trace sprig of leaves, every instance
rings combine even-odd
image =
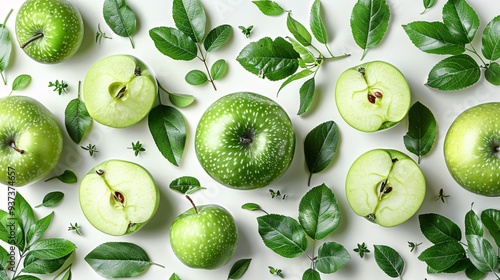
[[[9,64],[11,52],[12,52],[12,42],[10,36],[9,31],[6,26],[6,23],[11,14],[12,14],[13,10],[11,9],[4,20],[2,24],[0,24],[0,75],[2,78],[4,85],[8,84],[7,83],[4,73]]]
[[[78,97],[70,101],[66,107],[65,112],[65,127],[71,139],[77,144],[79,144],[90,129],[93,123],[93,119],[90,115],[83,100],[82,101],[80,97],[81,81],[79,81],[78,86]]]
[[[436,201],[440,200],[443,202],[441,203],[446,203],[446,198],[450,197],[450,195],[446,195],[444,192],[443,188],[441,188],[437,197],[435,200]]]
[[[21,74],[15,78],[12,84],[12,88],[10,93],[8,94],[10,95],[15,91],[25,89],[30,83],[32,79],[32,78],[30,75],[26,74]]]
[[[408,241],[408,247],[410,248],[410,252],[413,252],[415,250],[417,250],[415,249],[423,243],[417,243]]]
[[[69,228],[68,226],[68,231],[74,231],[80,236],[82,235],[80,230],[81,226],[76,223],[73,225],[71,222]]]
[[[128,6],[125,0],[105,0],[103,4],[103,14],[105,21],[112,31],[119,36],[124,37],[128,37],[133,49],[135,46],[132,37],[136,30],[137,22],[136,14],[130,6]],[[96,41],[98,41],[98,35],[96,35]],[[100,43],[100,36],[99,41]]]
[[[244,34],[246,38],[250,38],[252,32],[254,28],[254,27],[255,26],[251,25],[247,27],[243,26],[239,26],[237,27],[241,30],[242,34]]]
[[[101,30],[100,25],[101,24],[98,24],[97,31],[96,30],[96,35],[95,39],[96,43],[101,44],[101,42],[103,38],[106,39],[112,39],[112,38],[106,35],[106,33]]]
[[[269,189],[270,194],[272,199],[277,198],[282,198],[284,201],[289,195],[287,194],[282,194],[280,190],[276,190],[276,191],[272,189]]]
[[[360,258],[362,258],[366,255],[364,254],[370,253],[370,251],[364,241],[363,243],[359,244],[358,242],[357,247],[358,248],[353,249],[353,251],[359,254]]]
[[[421,157],[430,152],[436,140],[437,132],[437,126],[435,118],[430,109],[418,101],[412,105],[409,111],[408,116],[409,123],[408,127],[408,131],[403,138],[405,146],[410,152],[418,156],[418,162],[420,165]]]
[[[99,152],[96,147],[97,146],[90,143],[86,146],[81,146],[81,148],[89,152],[90,156],[92,157],[94,154]]]
[[[129,147],[128,148],[128,149],[132,149],[134,151],[134,155],[137,156],[142,152],[146,151],[146,150],[143,146],[143,144],[139,141],[135,142],[137,143],[132,142],[131,145],[133,146]]]
[[[158,50],[165,55],[175,60],[180,60],[189,61],[197,58],[204,64],[205,72],[198,70],[193,70],[187,73],[185,80],[192,85],[200,85],[209,81],[216,91],[215,81],[223,77],[227,69],[227,62],[224,60],[220,60],[210,67],[208,63],[207,58],[209,53],[217,50],[227,42],[232,32],[232,26],[225,24],[218,26],[209,31],[205,37],[207,20],[204,8],[200,0],[174,0],[172,14],[176,28],[170,27],[157,27],[150,29],[149,34],[155,45]]]
[[[452,91],[467,88],[478,82],[481,76],[481,69],[484,69],[484,75],[487,81],[494,85],[500,85],[500,65],[497,61],[500,57],[500,48],[498,48],[500,37],[498,30],[500,23],[500,16],[496,17],[489,22],[484,29],[481,38],[482,46],[481,50],[482,56],[476,49],[473,43],[480,25],[480,20],[478,15],[472,7],[464,0],[448,0],[442,11],[443,22],[435,22],[415,21],[402,26],[414,45],[421,50],[429,54],[451,55],[437,63],[429,72],[426,85],[432,88],[444,91]],[[474,55],[481,62],[480,66],[470,54]]]
[[[269,273],[273,275],[279,276],[280,278],[284,278],[284,275],[282,269],[271,267],[273,266],[268,266],[269,270]]]
[[[49,88],[54,87],[53,91],[56,92],[58,92],[58,95],[60,95],[63,93],[67,93],[68,84],[63,80],[62,79],[60,83],[59,80],[57,80],[54,82],[49,81],[49,85],[48,86]]]
[[[424,11],[421,12],[421,14],[424,14],[427,10],[431,8],[436,4],[437,0],[423,0]]]

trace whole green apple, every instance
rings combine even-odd
[[[137,123],[145,117],[151,110],[157,98],[157,82],[151,70],[140,60],[133,56],[129,55],[118,54],[102,58],[91,66],[86,75],[83,88],[84,98],[88,111],[92,118],[103,125],[119,128],[127,127]]]
[[[348,172],[345,184],[346,196],[349,204],[355,213],[366,218],[370,221],[385,227],[390,227],[398,225],[404,222],[410,218],[417,212],[424,200],[426,191],[426,184],[424,175],[419,166],[408,156],[400,151],[388,149],[375,149],[365,153],[356,159],[350,168]]]
[[[458,184],[470,191],[485,196],[500,196],[500,102],[494,102],[477,105],[466,110],[457,117],[450,127],[446,135],[444,143],[444,155],[446,164],[449,171]]]
[[[82,211],[87,219],[94,227],[103,232],[114,236],[129,234],[135,232],[141,228],[153,217],[157,210],[160,198],[158,188],[153,179],[146,169],[139,165],[128,161],[118,160],[108,160],[97,165],[88,172],[81,181],[79,189],[79,200]]]
[[[84,33],[84,27],[82,18],[79,12],[72,4],[65,0],[26,0],[20,8],[17,15],[15,27],[15,31],[18,42],[25,53],[34,60],[44,63],[59,63],[69,58],[75,54],[79,48],[82,42]]]
[[[0,175],[0,183],[7,185],[19,187],[36,181],[44,177],[50,173],[58,162],[62,152],[63,142],[62,131],[56,119],[50,111],[39,102],[31,97],[21,96],[9,96],[0,99],[0,168],[5,174]]]
[[[195,137],[195,148],[198,159],[204,169],[210,176],[223,185],[237,189],[252,189],[264,187],[278,178],[287,170],[293,159],[295,147],[295,132],[290,119],[282,107],[272,100],[259,94],[247,92],[239,92],[224,96],[215,102],[205,111],[198,124]]]
[[[404,76],[395,66],[383,61],[372,61],[346,70],[339,77],[336,84],[335,93],[335,98],[337,107],[342,117],[349,125],[358,130],[366,132],[374,132],[392,127],[400,122],[407,114],[410,108],[411,98],[411,94],[409,86]]]
[[[234,219],[230,213],[221,206],[211,204],[209,205],[195,206],[180,215],[174,220],[170,229],[170,242],[173,250],[178,259],[186,265],[192,268],[213,269],[220,267],[228,263],[234,254],[237,246],[238,236],[237,228]]]

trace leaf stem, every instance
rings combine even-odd
[[[171,93],[163,87],[158,80],[157,78],[157,83],[159,88],[165,92],[169,94]]]
[[[150,263],[151,265],[155,265],[161,267],[161,268],[165,268],[165,266],[157,263],[151,262]]]
[[[465,49],[471,52],[477,56],[483,64],[485,67],[487,63],[486,63],[476,50],[472,44],[468,44],[473,48],[471,49]]]
[[[6,82],[6,80],[4,76],[3,71],[1,71],[0,74],[2,78],[4,85],[8,84]],[[12,94],[12,91],[11,92]]]
[[[331,56],[332,57],[334,57],[331,51],[328,46],[328,44],[324,44],[326,48],[326,49]]]
[[[14,9],[11,9],[4,20],[3,25],[4,26],[6,26],[6,23],[11,14],[12,14],[13,10]]]
[[[205,67],[207,75],[209,79],[209,80],[213,87],[216,92],[217,90],[217,89],[214,81],[211,75],[210,71],[208,67],[207,60],[207,56],[204,55],[199,43],[198,42],[197,46],[200,52],[202,58],[198,57],[203,63]]]
[[[133,41],[132,36],[130,36],[128,37],[133,49],[135,49],[135,46]]]

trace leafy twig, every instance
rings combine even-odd
[[[251,25],[247,27],[242,26],[238,26],[238,27],[246,37],[246,38],[250,38],[251,34],[251,33],[253,30],[254,26],[252,25]]]
[[[352,250],[357,253],[358,253],[361,258],[362,258],[366,255],[364,254],[370,253],[370,251],[367,247],[364,241],[363,243],[359,244],[358,242],[357,246],[358,247]]]
[[[269,273],[273,275],[279,276],[280,278],[284,278],[284,273],[283,275],[282,269],[278,269],[271,266],[268,266],[269,270]]]
[[[281,197],[284,201],[288,196],[288,194],[283,194],[279,191],[281,190],[276,190],[276,191],[272,189],[269,189],[270,195],[271,193],[271,198],[279,198]]]
[[[76,223],[73,225],[71,222],[69,228],[68,226],[68,231],[74,231],[79,235],[81,236],[82,235],[80,230],[80,226]]]
[[[100,24],[98,24],[98,27],[96,33],[96,43],[101,44],[101,42],[103,38],[106,39],[113,39],[105,34],[107,33],[102,32],[100,28]]]
[[[140,155],[138,154],[145,151],[146,150],[143,146],[143,144],[139,141],[135,142],[137,143],[132,142],[132,147],[128,147],[128,149],[133,149],[135,156],[136,156]]]
[[[95,153],[99,152],[96,147],[95,145],[89,144],[86,146],[81,146],[81,148],[89,152],[90,156],[92,157]]]
[[[59,80],[54,81],[56,82],[49,82],[48,88],[49,87],[54,87],[54,92],[58,92],[59,96],[60,95],[63,93],[67,93],[68,84],[63,80],[62,79],[60,83]]]
[[[451,196],[449,195],[444,194],[444,191],[442,187],[439,192],[439,194],[437,198],[436,197],[435,201],[441,200],[444,203],[446,203],[445,198],[447,198]]]
[[[418,246],[422,244],[423,243],[416,243],[408,241],[408,247],[410,247],[410,252],[413,252]]]

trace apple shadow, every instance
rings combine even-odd
[[[156,213],[150,221],[144,226],[143,230],[150,232],[168,232],[171,224],[176,216],[176,212],[173,206],[176,204],[173,201],[169,195],[168,197],[166,190],[159,185],[159,190],[160,200],[158,208]]]

